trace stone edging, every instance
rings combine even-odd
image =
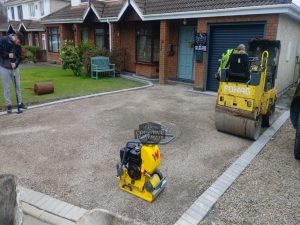
[[[70,204],[57,199],[51,197],[45,194],[29,189],[19,186],[20,194],[24,213],[47,222],[54,223],[53,220],[58,221],[68,221],[68,224],[73,224],[79,220],[87,211],[87,210]]]

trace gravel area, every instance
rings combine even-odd
[[[162,86],[158,85],[147,89],[94,98],[31,110],[27,111],[20,115],[14,114],[0,117],[0,173],[13,173],[19,177],[21,185],[87,209],[102,208],[139,220],[147,224],[164,225],[173,224],[209,186],[252,142],[244,139],[216,131],[214,124],[214,117],[215,97],[202,95],[189,92],[190,86],[178,84]],[[133,132],[140,124],[149,121],[158,121],[168,126],[177,136],[176,141],[161,147],[162,160],[160,169],[167,178],[167,187],[153,203],[149,203],[119,189],[116,177],[116,164],[119,160],[119,150],[125,145],[128,140],[133,138]]]
[[[201,225],[249,225],[260,224],[281,225],[285,224],[292,225],[300,225],[300,162],[294,159],[293,151],[295,131],[292,127],[291,122],[287,121],[274,138],[263,150],[227,192],[223,196],[218,202],[205,220],[201,222]]]

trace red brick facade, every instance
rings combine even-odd
[[[170,30],[169,43],[172,44],[173,44],[173,52],[172,54],[168,54],[168,78],[171,79],[177,79],[178,60],[179,46],[179,31],[180,23],[181,21],[170,22]]]
[[[119,47],[122,48],[126,49],[126,58],[125,67],[127,71],[136,73],[136,47],[135,28],[135,23],[133,22],[128,22],[126,23],[119,24],[119,30],[120,38],[119,36],[120,43]],[[118,47],[117,44],[116,47]]]
[[[169,66],[168,51],[168,47],[170,38],[170,26],[169,21],[161,21],[160,26],[160,55],[159,80],[160,84],[167,84],[168,78]]]
[[[113,49],[120,47],[127,49],[126,66],[126,70],[141,75],[149,77],[156,77],[159,73],[160,83],[167,83],[167,79],[177,79],[179,43],[179,29],[182,24],[182,20],[175,20],[171,21],[160,21],[160,57],[159,70],[156,65],[150,64],[141,64],[136,62],[136,46],[135,23],[133,22],[114,24],[112,30],[112,37]],[[266,24],[265,31],[265,38],[270,39],[275,39],[277,34],[278,21],[279,17],[278,15],[262,15],[260,16],[247,16],[227,17],[203,18],[193,21],[197,27],[197,32],[208,32],[209,24],[222,23],[254,22],[263,22]],[[203,61],[199,63],[195,62],[195,66],[194,70],[195,76],[195,88],[202,90],[205,88],[206,64],[207,55],[205,51],[203,54]],[[171,43],[173,46],[173,50],[172,54],[169,54],[169,48]]]
[[[138,75],[146,76],[150,78],[158,78],[159,76],[159,64],[148,64],[136,63],[136,72],[134,72]]]
[[[124,18],[120,22],[111,24],[111,37],[112,49],[117,49],[122,48],[126,49],[126,55],[125,70],[131,72],[141,75],[153,78],[160,77],[160,84],[166,84],[168,79],[177,79],[179,44],[179,29],[182,24],[183,20],[172,20],[160,21],[160,26],[159,30],[160,34],[160,58],[159,63],[141,63],[136,61],[136,52],[137,26],[143,24],[150,25],[156,22],[141,22],[135,12],[131,12],[126,14]],[[276,39],[279,16],[277,15],[260,15],[258,16],[244,16],[226,17],[204,18],[191,20],[193,25],[197,26],[197,32],[203,32],[208,33],[209,25],[219,23],[257,22],[263,22],[266,24],[265,29],[265,38],[270,39]],[[80,30],[84,27],[89,27],[89,40],[95,42],[95,37],[94,32],[96,27],[103,27],[105,23],[96,23],[91,26],[82,24],[68,24],[50,25],[46,27],[59,27],[61,46],[64,40],[74,40],[76,45],[81,42]],[[195,76],[195,89],[205,90],[207,52],[203,52],[203,62],[195,62],[195,66],[194,70]],[[48,52],[48,60],[54,60],[60,64],[59,54]],[[173,52],[169,52],[170,48],[170,44],[172,44]],[[106,28],[108,31],[108,26],[105,22]]]
[[[74,42],[76,46],[81,42],[81,29],[88,29],[88,39],[93,43],[95,43],[95,29],[100,28],[105,30],[105,39],[107,43],[106,44],[108,47],[108,25],[103,23],[99,23],[95,24],[64,24],[50,25],[46,25],[46,30],[49,28],[55,27],[59,28],[60,40],[60,47],[63,45],[64,41],[69,40],[75,41]],[[55,61],[60,65],[61,61],[59,53],[49,52],[49,48],[48,37],[46,38],[47,54],[47,60],[50,61],[54,60]],[[47,37],[47,33],[46,31],[46,35]]]

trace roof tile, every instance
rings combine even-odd
[[[195,11],[212,10],[216,9],[235,8],[239,7],[258,6],[268,5],[281,4],[286,4],[291,3],[291,0],[135,0],[135,1],[141,10],[145,15],[152,14],[170,13],[177,12]]]
[[[57,20],[62,22],[62,24],[64,20],[82,20],[84,15],[84,14],[89,6],[85,4],[86,5],[75,6],[77,7],[72,7],[71,4],[70,4],[65,7],[43,18],[42,21],[44,23],[46,22],[57,21]]]

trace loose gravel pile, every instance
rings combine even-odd
[[[282,224],[296,225],[300,225],[300,162],[294,159],[293,151],[295,132],[289,120],[281,129],[274,138],[265,148],[262,152],[245,171],[219,201],[211,212],[201,224],[204,225],[212,224],[217,225],[226,224],[230,225],[241,224],[245,225],[260,224],[284,225]]]

